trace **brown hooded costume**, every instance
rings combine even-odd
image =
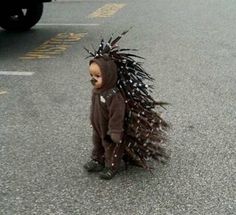
[[[112,59],[104,56],[105,57],[98,57],[91,60],[89,64],[96,63],[100,67],[102,75],[102,87],[98,89],[94,88],[92,92],[91,114],[90,116],[91,122],[93,129],[93,142],[92,159],[95,160],[109,168],[116,169],[118,168],[124,152],[124,145],[122,141],[124,128],[125,106],[125,102],[120,92],[116,87],[117,77],[117,69],[116,65]]]

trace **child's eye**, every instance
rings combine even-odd
[[[99,75],[95,75],[96,79],[97,78],[101,77]]]

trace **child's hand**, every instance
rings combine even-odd
[[[121,134],[113,133],[112,132],[111,137],[112,141],[116,143],[118,143],[122,142]]]
[[[121,135],[119,134],[114,133],[110,135],[106,135],[105,140],[108,142],[120,143],[122,140]]]

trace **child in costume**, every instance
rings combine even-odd
[[[92,94],[91,114],[90,118],[93,129],[93,143],[92,160],[87,163],[84,167],[90,172],[94,172],[103,170],[99,176],[104,179],[108,179],[112,178],[115,174],[118,168],[123,155],[124,148],[124,144],[122,143],[123,133],[124,129],[123,128],[125,112],[125,103],[124,99],[121,94],[116,87],[117,77],[117,68],[115,62],[108,56],[104,55],[104,56],[97,57],[90,61],[89,71],[92,78],[91,81],[94,86]]]
[[[164,161],[168,158],[163,144],[166,139],[166,132],[168,125],[154,109],[158,106],[161,107],[168,103],[156,102],[150,94],[152,87],[144,83],[145,80],[153,81],[153,79],[149,74],[145,72],[140,63],[135,61],[134,58],[142,58],[138,56],[127,52],[128,51],[135,51],[130,49],[119,49],[117,42],[129,31],[126,31],[112,41],[112,36],[106,44],[102,39],[98,50],[93,53],[86,49],[93,59],[89,63],[89,71],[92,78],[91,82],[94,86],[92,96],[91,113],[90,117],[93,130],[93,142],[92,159],[83,166],[88,172],[100,172],[101,179],[109,179],[113,178],[117,171],[122,159],[123,159],[126,165],[131,164],[137,165],[146,169],[150,169],[146,161],[150,158],[160,161]]]

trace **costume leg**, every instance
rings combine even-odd
[[[119,166],[122,159],[122,157],[124,153],[124,144],[122,143],[117,143],[105,141],[103,141],[103,143],[105,150],[105,166],[114,170],[117,170]]]
[[[92,158],[92,159],[97,161],[102,164],[104,164],[104,147],[103,147],[101,139],[98,134],[95,130],[93,130],[93,134],[92,139],[93,143]]]

